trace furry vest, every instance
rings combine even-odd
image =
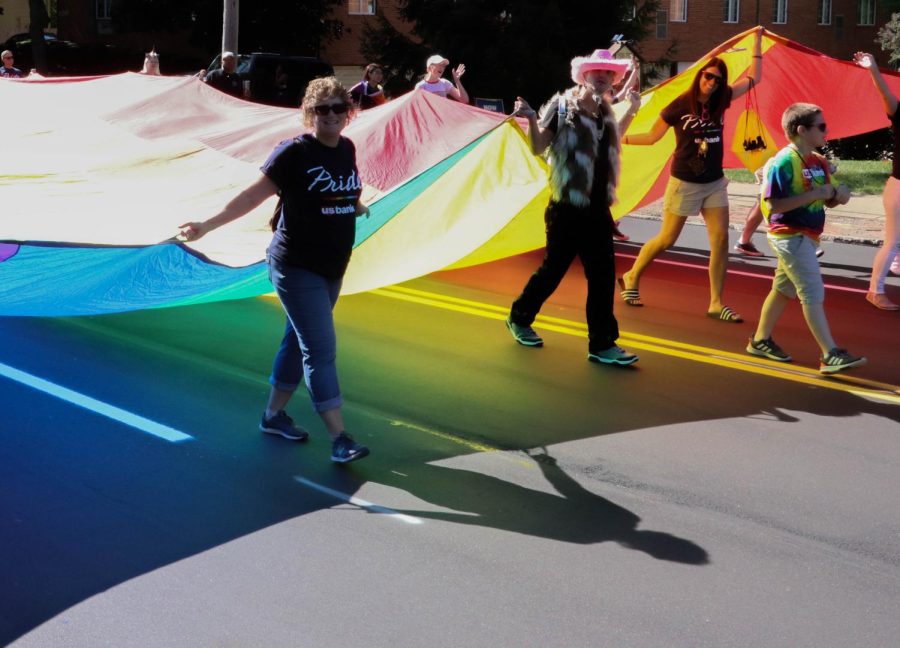
[[[548,111],[556,105],[556,99],[565,104],[565,116],[548,150],[552,199],[556,202],[569,204],[578,207],[589,207],[594,180],[595,165],[599,155],[605,155],[609,165],[607,188],[608,206],[616,202],[616,188],[619,172],[619,158],[620,148],[617,124],[614,113],[606,99],[601,102],[599,108],[599,119],[578,110],[575,98],[576,87],[555,95],[540,110],[541,122],[545,119]],[[607,133],[607,151],[598,151],[599,145]],[[560,119],[554,114],[553,119]]]

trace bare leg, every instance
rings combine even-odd
[[[286,406],[293,394],[293,392],[280,390],[273,387],[271,388],[266,408],[265,415],[267,419],[271,419],[276,415],[278,411],[285,409]]]
[[[344,425],[341,408],[340,407],[333,409],[319,412],[319,415],[325,424],[330,437],[334,440],[340,433],[344,431]]]
[[[710,299],[709,312],[718,312],[723,308],[722,295],[726,275],[728,255],[728,234],[729,212],[728,207],[718,207],[702,209],[702,214],[706,223],[710,247],[710,263],[709,268],[710,290]]]
[[[885,222],[883,244],[875,256],[869,288],[870,293],[885,294],[885,280],[900,243],[900,180],[889,178],[883,196],[883,201],[885,212]]]
[[[642,275],[656,257],[669,248],[676,242],[685,224],[686,217],[677,215],[664,211],[661,229],[659,233],[643,245],[635,262],[630,270],[622,275],[627,289],[637,289]]]
[[[759,199],[751,209],[747,216],[744,227],[739,240],[740,244],[747,244],[751,242],[752,236],[758,228],[764,218],[761,209]]]
[[[754,340],[758,341],[770,338],[777,322],[789,301],[789,299],[772,287],[763,305],[760,316],[758,327],[754,336]]]
[[[803,305],[803,313],[810,330],[820,347],[823,356],[836,346],[831,334],[828,322],[825,314],[823,302],[818,304]]]

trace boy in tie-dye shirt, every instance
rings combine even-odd
[[[769,164],[762,190],[761,205],[768,227],[768,240],[779,261],[771,290],[763,305],[758,328],[746,347],[747,353],[787,363],[792,359],[772,338],[771,334],[788,301],[799,298],[807,325],[821,350],[820,372],[829,374],[864,364],[867,358],[852,355],[834,343],[824,309],[824,285],[816,253],[818,240],[824,228],[825,208],[848,203],[850,194],[848,188],[832,181],[827,160],[814,149],[825,145],[827,128],[821,108],[813,104],[799,103],[788,106],[782,117],[782,126],[790,144],[780,151]]]

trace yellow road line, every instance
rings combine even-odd
[[[900,404],[900,386],[845,375],[826,377],[813,369],[796,365],[784,365],[743,354],[635,333],[622,332],[622,341],[630,347],[680,358],[834,390],[847,392],[859,396],[876,399],[893,404]],[[371,294],[491,319],[505,320],[509,308],[402,286],[391,286],[371,291]],[[539,315],[536,322],[541,329],[586,338],[587,328],[584,323],[553,317]]]

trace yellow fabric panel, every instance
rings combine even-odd
[[[534,220],[536,205],[547,190],[546,165],[532,154],[523,132],[513,121],[508,121],[493,131],[474,149],[355,250],[344,281],[342,292],[348,294],[405,281],[447,267],[477,250],[480,263],[543,246],[543,227],[526,227],[528,219]],[[503,236],[497,250],[486,244],[499,232],[503,231],[514,218],[521,215],[524,226],[509,229],[515,237]]]

